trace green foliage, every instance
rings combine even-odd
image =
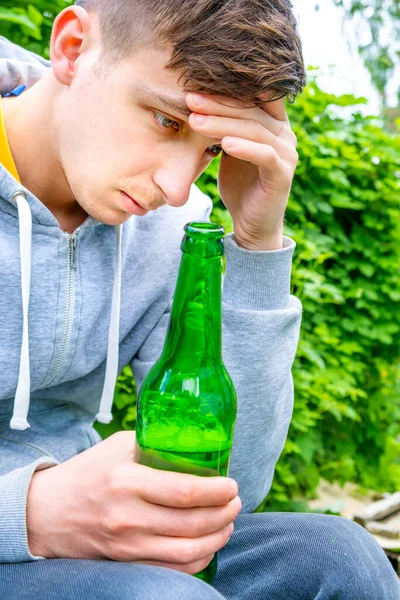
[[[31,2],[24,0],[2,0],[0,8],[0,34],[20,45],[49,59],[49,39],[54,18],[57,14],[72,2],[65,0],[34,0]]]
[[[298,139],[300,160],[286,217],[286,233],[297,241],[293,272],[293,292],[301,299],[304,309],[302,333],[294,368],[295,390],[295,409],[287,443],[278,464],[271,492],[259,510],[305,509],[304,501],[313,495],[320,477],[333,481],[354,480],[364,487],[387,491],[400,487],[400,403],[399,346],[400,322],[397,309],[400,298],[400,225],[400,140],[383,132],[372,117],[364,117],[356,111],[361,100],[348,95],[339,97],[323,93],[313,80],[295,105],[289,107],[290,119]],[[4,0],[0,9],[0,34],[47,56],[52,16],[66,5],[64,1],[36,0],[30,4],[17,0]],[[134,429],[136,415],[136,392],[130,369],[126,367],[118,382],[113,410],[114,420],[109,426],[97,425],[98,430],[105,437],[122,428]],[[223,223],[228,232],[232,230],[231,218],[219,200],[217,184],[218,161],[214,161],[200,179],[200,187],[214,199],[213,220]]]
[[[359,51],[370,74],[372,83],[381,96],[383,108],[387,105],[387,88],[400,64],[399,60],[400,54],[400,0],[334,0],[335,4],[343,8],[345,12],[345,18],[353,22],[355,27],[360,28],[367,26],[370,36],[368,43],[363,44],[359,43]],[[400,101],[400,87],[398,87],[398,96]]]
[[[400,140],[384,133],[371,117],[364,117],[356,112],[357,99],[350,96],[337,97],[323,93],[313,81],[297,103],[289,109],[292,126],[298,138],[300,160],[286,217],[287,231],[297,242],[293,273],[294,292],[302,301],[304,310],[302,333],[294,369],[296,397],[295,408],[288,441],[278,465],[272,490],[264,509],[291,509],[293,497],[312,497],[320,477],[333,481],[353,480],[363,486],[384,491],[398,489],[400,482],[400,461],[399,348],[400,322],[398,318],[400,250]],[[341,107],[352,107],[354,113],[350,119],[340,116]]]

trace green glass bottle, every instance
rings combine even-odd
[[[136,460],[141,464],[160,469],[204,476],[228,476],[229,465],[236,414],[236,396],[233,384],[222,361],[222,336],[221,305],[223,241],[224,229],[216,224],[197,222],[185,225],[185,234],[181,247],[183,253],[174,298],[169,326],[161,356],[144,379],[138,398],[136,430]],[[217,560],[216,554],[211,563],[196,576],[210,584],[215,575]]]

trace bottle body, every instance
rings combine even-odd
[[[204,365],[199,374],[180,371],[179,377],[175,377],[173,367],[163,369],[164,365],[159,365],[159,372],[153,373],[152,381],[147,383],[146,388],[141,392],[137,422],[138,462],[156,468],[204,476],[228,476],[229,462],[232,445],[233,424],[231,419],[225,416],[231,409],[229,399],[231,392],[229,384],[226,389],[210,390],[208,385],[204,385],[204,378],[209,377],[210,382],[226,375],[219,365]],[[188,387],[197,392],[192,394]]]
[[[221,323],[222,241],[223,229],[208,223],[186,225],[186,235],[182,244],[183,253],[167,335],[162,355],[149,372],[142,385],[138,399],[136,460],[141,464],[160,469],[206,476],[228,476],[236,412],[236,396],[233,384],[222,361],[221,342]],[[216,555],[210,565],[196,576],[210,583],[216,571]]]

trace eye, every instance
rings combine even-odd
[[[207,151],[211,156],[213,158],[217,157],[222,151],[222,147],[219,145],[213,145],[208,148]]]
[[[178,122],[171,119],[160,113],[153,111],[154,117],[159,125],[165,129],[170,129],[179,133],[180,129],[180,125]],[[222,151],[222,147],[219,145],[214,145],[209,147],[206,151],[209,155],[213,158],[217,157]]]
[[[172,129],[175,131],[179,131],[180,127],[179,123],[169,118],[162,114],[157,112],[153,112],[155,118],[160,125],[166,129]]]

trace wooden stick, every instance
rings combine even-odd
[[[355,521],[363,525],[370,521],[376,521],[384,518],[400,510],[400,492],[396,492],[388,497],[368,505],[354,516]]]
[[[375,521],[370,521],[366,523],[366,529],[373,534],[383,535],[383,536],[391,538],[400,538],[400,533],[398,525],[391,525],[388,523],[382,523]]]

